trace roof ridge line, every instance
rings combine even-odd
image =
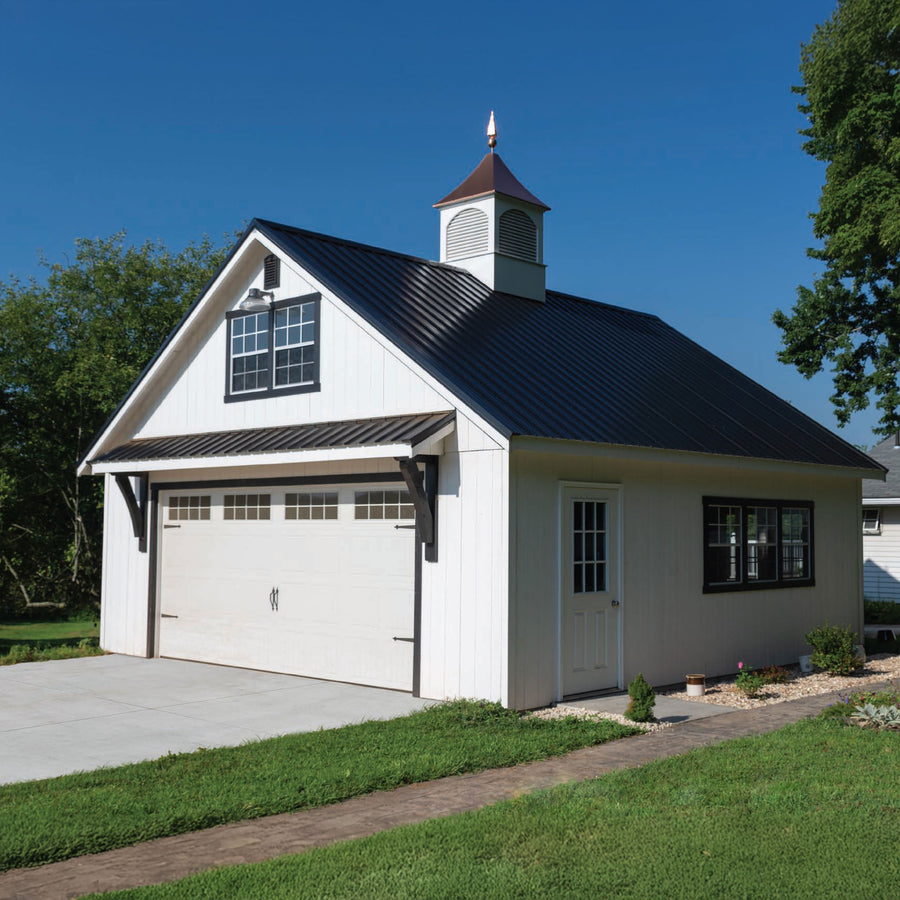
[[[468,270],[442,262],[433,260],[407,253],[392,250],[374,245],[342,238],[265,219],[254,218],[248,227],[248,231],[256,224],[278,229],[312,238],[383,255],[407,260],[434,267],[447,269],[457,272],[465,272],[469,274]]]

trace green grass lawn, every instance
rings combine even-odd
[[[98,646],[99,636],[99,620],[90,618],[80,618],[67,620],[38,622],[0,622],[0,665],[102,654]]]
[[[83,638],[99,638],[99,619],[75,619],[73,620],[38,622],[0,622],[0,655],[6,654],[13,646],[24,644],[29,645],[42,644],[46,646],[58,646],[78,644]]]
[[[31,866],[239,820],[324,805],[358,795],[420,781],[558,755],[582,747],[633,734],[635,730],[607,721],[541,720],[504,709],[495,704],[461,701],[433,707],[401,718],[253,742],[240,746],[167,756],[153,761],[45,780],[0,786],[0,870]]]
[[[214,870],[173,884],[103,895],[107,898],[168,900],[196,898],[399,898],[622,897],[645,898],[868,898],[897,896],[900,879],[900,734],[849,727],[834,719],[800,722],[767,736],[737,740],[591,781],[535,793],[476,812],[401,828],[363,839],[265,863]]]

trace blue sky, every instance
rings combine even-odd
[[[574,2],[285,2],[258,4],[180,0],[0,0],[0,28],[6,37],[0,61],[0,278],[40,274],[39,253],[62,262],[78,237],[107,236],[124,228],[134,242],[158,238],[174,249],[206,233],[219,239],[258,216],[430,258],[438,256],[438,216],[430,206],[463,180],[487,150],[484,132],[490,109],[496,110],[499,153],[521,181],[553,208],[544,221],[548,287],[655,313],[833,430],[829,375],[807,381],[775,359],[781,335],[771,323],[773,309],[793,306],[797,284],[810,283],[815,267],[805,254],[825,168],[800,150],[803,121],[789,86],[797,83],[800,46],[833,11],[833,0],[646,0],[642,3]],[[837,433],[852,443],[870,445],[877,414],[870,409]]]

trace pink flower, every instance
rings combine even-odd
[[[739,670],[742,670],[743,668],[743,662],[739,662],[738,666]]]

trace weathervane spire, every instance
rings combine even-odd
[[[487,129],[488,143],[492,154],[497,143],[496,136],[496,127],[494,117],[494,112],[492,109],[489,122]]]

